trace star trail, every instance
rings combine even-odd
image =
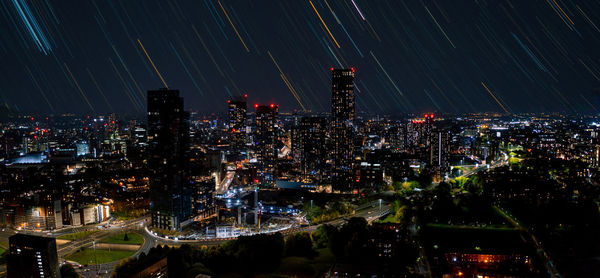
[[[276,1],[206,0],[156,0],[134,1],[99,0],[74,1],[30,0],[7,0],[0,2],[0,105],[11,111],[49,113],[91,113],[114,112],[137,114],[145,111],[145,91],[168,86],[180,90],[190,110],[208,112],[221,111],[227,98],[248,94],[250,103],[277,103],[282,111],[328,111],[331,86],[329,71],[331,67],[356,68],[357,110],[372,113],[497,111],[509,113],[526,112],[555,112],[596,113],[600,98],[600,2],[583,0],[479,0],[467,1],[417,0],[305,0]]]

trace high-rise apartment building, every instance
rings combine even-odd
[[[278,106],[273,104],[267,105],[259,105],[255,105],[256,111],[256,148],[257,160],[259,164],[259,173],[262,177],[263,183],[269,184],[273,184],[275,178],[275,174],[277,155],[278,152],[276,144],[278,133]]]
[[[300,156],[303,178],[312,178],[320,181],[326,170],[325,168],[326,158],[326,149],[325,145],[326,141],[327,119],[324,117],[303,117],[300,122],[299,128],[299,149],[298,151]]]
[[[434,171],[434,180],[439,181],[443,180],[449,171],[450,139],[451,139],[450,132],[446,130],[441,129],[437,129],[431,132],[429,150],[429,165],[433,167]]]
[[[183,98],[179,96],[179,90],[162,89],[148,92],[148,129],[147,133],[148,141],[148,165],[151,172],[150,177],[150,190],[152,226],[163,229],[178,230],[189,221],[192,213],[192,201],[189,187],[188,158],[189,125],[188,121],[189,115],[184,109]]]
[[[352,190],[354,181],[352,172],[353,154],[353,125],[355,114],[354,78],[355,74],[354,69],[336,69],[332,68],[332,107],[331,112],[332,116],[331,129],[332,150],[331,157],[332,168],[331,169],[332,187],[334,191],[348,192]]]
[[[243,98],[237,98],[228,100],[228,129],[230,136],[230,145],[231,153],[235,155],[239,159],[240,155],[245,152],[246,148],[247,137],[246,133],[247,123],[247,95],[244,95]]]

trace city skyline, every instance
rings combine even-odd
[[[576,0],[377,0],[145,0],[131,1],[109,0],[0,0],[0,278],[183,277],[470,277],[600,277],[600,27],[600,1]]]
[[[141,115],[145,112],[145,91],[163,87],[178,89],[186,100],[186,109],[209,113],[220,112],[225,100],[247,94],[249,103],[278,103],[282,112],[309,110],[322,113],[329,110],[329,67],[356,69],[357,112],[392,114],[404,112],[546,112],[597,113],[600,70],[599,55],[595,48],[599,44],[600,4],[588,1],[503,1],[450,3],[446,1],[427,1],[416,4],[403,1],[356,1],[289,1],[284,3],[208,1],[147,1],[143,3],[16,1],[1,4],[0,54],[5,62],[0,66],[5,73],[0,78],[0,106],[16,113],[103,113],[114,112]]]

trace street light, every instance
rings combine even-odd
[[[94,258],[96,266],[97,268],[98,266],[96,253],[96,249],[95,240],[93,240],[94,257]]]

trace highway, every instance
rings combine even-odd
[[[346,223],[349,218],[354,217],[363,217],[370,223],[390,213],[391,208],[389,207],[388,203],[382,202],[380,206],[379,201],[375,201],[358,207],[355,213],[348,215],[344,217],[332,220],[328,222],[309,226],[297,229],[297,231],[305,231],[310,232],[314,231],[319,227],[326,224],[336,226],[334,227],[339,227]]]
[[[225,177],[220,183],[216,185],[216,193],[217,195],[221,195],[225,193],[229,188],[235,176],[235,171],[227,171]]]

